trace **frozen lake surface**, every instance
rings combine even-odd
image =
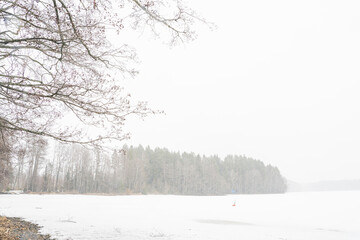
[[[101,196],[79,195],[0,195],[0,215],[20,217],[43,226],[42,233],[48,233],[60,240],[70,239],[74,240],[81,239],[110,239],[132,240],[136,239],[207,240],[215,239],[228,240],[236,239],[253,240],[360,240],[360,191],[347,192],[328,192],[294,193],[267,195],[192,196],[153,195],[135,196]],[[237,206],[232,206],[235,201]]]

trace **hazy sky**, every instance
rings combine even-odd
[[[141,74],[128,84],[128,89],[135,98],[146,100],[155,108],[166,110],[166,115],[150,117],[143,121],[128,122],[128,128],[132,133],[132,140],[128,143],[164,147],[171,150],[190,151],[202,154],[217,154],[222,157],[228,154],[243,154],[277,166],[286,178],[297,181],[310,181],[360,178],[360,82],[360,2],[319,0],[293,1],[286,0],[216,1],[192,0],[190,5],[209,20],[215,22],[218,27],[214,32],[202,27],[198,32],[199,36],[197,41],[171,49],[159,41],[152,41],[140,37],[132,44],[138,49]]]

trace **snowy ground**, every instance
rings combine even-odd
[[[0,215],[21,217],[44,226],[42,232],[50,234],[60,240],[67,239],[112,239],[131,240],[135,239],[208,240],[214,239],[229,240],[235,239],[254,240],[356,240],[360,239],[360,191],[355,192],[333,192],[291,193],[275,195],[237,195],[204,197],[192,196],[156,196],[152,195],[144,196],[96,196],[74,195],[0,195]],[[231,206],[236,200],[236,207]]]

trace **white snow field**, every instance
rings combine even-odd
[[[106,239],[129,240],[138,239],[209,240],[213,239],[230,240],[234,239],[255,240],[360,240],[360,191],[350,191],[348,192],[328,192],[294,193],[267,195],[192,196],[155,195],[133,196],[102,196],[80,195],[0,195],[0,215],[20,217],[43,226],[42,233],[48,233],[59,240],[72,239]],[[232,206],[235,200],[237,206]]]

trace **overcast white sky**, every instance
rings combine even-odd
[[[297,1],[282,0],[220,1],[192,0],[190,5],[209,20],[217,23],[218,29],[212,32],[204,28],[198,30],[199,37],[195,42],[172,49],[158,41],[140,38],[132,44],[138,49],[141,74],[128,84],[128,90],[136,98],[146,100],[155,108],[166,110],[166,115],[150,117],[143,121],[128,122],[128,128],[132,133],[130,144],[140,144],[155,147],[166,147],[171,150],[190,151],[201,154],[217,154],[222,157],[228,154],[243,154],[277,166],[285,177],[292,180],[305,182],[323,180],[360,178],[360,82],[360,1],[307,0]]]

